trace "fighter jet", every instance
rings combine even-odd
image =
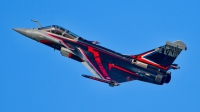
[[[77,35],[69,30],[64,28],[57,25],[53,25],[44,27],[43,28],[37,20],[32,20],[38,24],[39,28],[12,28],[17,32],[31,39],[35,40],[52,48],[56,50],[59,50],[62,55],[69,58],[81,63],[87,68],[89,69],[94,76],[91,76],[83,74],[83,77],[102,82],[107,84],[112,87],[121,85],[119,84],[121,83],[136,80],[142,81],[159,85],[163,85],[165,83],[169,83],[171,79],[171,74],[170,69],[179,69],[180,67],[176,64],[173,63],[178,56],[182,50],[187,50],[186,44],[179,40],[174,42],[167,41],[164,45],[148,51],[140,54],[134,55],[125,55],[106,48],[99,45],[99,42],[95,41],[90,41]]]

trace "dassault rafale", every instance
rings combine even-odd
[[[53,25],[45,27],[42,27],[38,21],[32,20],[38,24],[39,28],[12,28],[17,32],[23,35],[46,45],[60,51],[63,56],[70,58],[83,64],[87,68],[89,69],[94,76],[91,76],[83,74],[83,77],[98,81],[109,84],[112,87],[121,85],[119,84],[121,83],[136,80],[147,82],[159,85],[163,85],[165,83],[169,83],[171,79],[171,74],[170,69],[179,69],[180,67],[176,64],[173,63],[178,56],[182,50],[187,50],[186,44],[179,40],[174,42],[167,41],[165,45],[156,48],[140,54],[136,55],[124,55],[101,46],[100,46],[98,41],[91,41],[87,40],[64,28],[57,25]]]

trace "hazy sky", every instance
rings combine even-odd
[[[3,0],[0,5],[0,28],[1,33],[0,37],[1,41],[0,48],[0,112],[103,112],[171,112],[195,112],[200,111],[200,75],[199,71],[200,55],[200,0],[150,0],[113,0],[61,0],[47,1],[35,0],[31,1],[19,0]],[[26,28],[39,27],[29,20],[34,19],[39,21],[42,26],[54,25],[59,25],[89,40],[97,40],[104,46],[108,48],[124,54],[138,54],[165,44],[166,40],[170,41],[181,40],[186,43],[188,50],[182,52],[175,62],[178,63],[181,69],[172,71],[172,79],[170,83],[162,86],[152,84],[138,81],[123,83],[118,87],[111,88],[106,84],[83,78],[81,74],[93,75],[81,64],[62,56],[59,51],[54,51],[53,49],[25,37],[12,30],[12,28]]]

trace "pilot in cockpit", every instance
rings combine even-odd
[[[51,32],[54,33],[55,33],[55,29],[56,31],[55,27],[51,27]]]

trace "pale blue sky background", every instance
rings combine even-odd
[[[0,37],[1,41],[0,48],[0,112],[103,112],[167,112],[171,111],[182,112],[195,112],[200,111],[200,68],[199,64],[200,50],[199,46],[200,38],[200,0],[97,0],[57,0],[47,1],[35,0],[31,1],[19,0],[3,0],[0,5],[0,29],[1,33]],[[105,84],[84,78],[80,74],[92,75],[82,64],[61,56],[60,52],[27,38],[13,31],[12,28],[30,28],[38,26],[29,20],[36,19],[44,26],[55,24],[62,26],[83,37],[89,40],[98,40],[101,45],[121,53],[128,54],[137,54],[165,44],[166,40],[170,41],[181,40],[186,43],[188,47],[187,52],[183,51],[176,61],[181,68],[180,70],[172,71],[172,79],[170,83],[162,86],[155,85],[143,82],[135,81],[127,83],[123,83],[118,87],[112,88]]]

